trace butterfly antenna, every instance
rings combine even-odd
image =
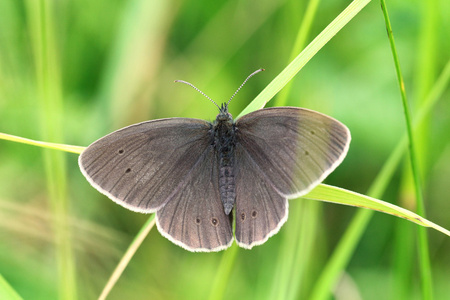
[[[186,84],[190,86],[200,93],[208,99],[215,105],[219,108],[220,111],[220,108],[216,102],[214,101],[208,96],[199,89],[192,84],[188,82],[181,80],[175,80],[175,82],[178,82]]]
[[[264,71],[264,69],[262,68],[260,69],[259,69],[250,74],[239,87],[231,97],[227,103],[227,107],[230,102],[235,96],[239,91],[245,84],[248,80],[256,74],[262,71]]]

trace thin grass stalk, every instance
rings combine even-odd
[[[31,145],[40,147],[45,148],[58,150],[80,154],[85,148],[85,147],[69,145],[56,143],[52,143],[33,140],[16,136],[8,134],[2,133],[0,131],[0,139]]]
[[[409,145],[409,155],[412,172],[413,177],[417,209],[417,213],[425,218],[425,210],[422,189],[421,173],[419,170],[419,165],[415,147],[415,139],[413,133],[411,115],[405,89],[405,86],[402,74],[393,34],[385,1],[381,0],[381,5],[384,17],[395,66],[403,105]],[[421,276],[422,292],[423,299],[432,299],[433,295],[432,288],[432,278],[428,244],[428,236],[425,228],[419,228],[419,255]]]
[[[111,275],[107,282],[98,299],[103,300],[107,297],[112,289],[115,285],[125,269],[128,265],[134,255],[155,224],[155,214],[152,214],[147,220],[130,245],[122,257],[119,263]]]

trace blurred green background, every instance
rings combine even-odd
[[[217,102],[227,101],[250,72],[262,67],[267,70],[252,78],[232,101],[230,111],[235,117],[289,63],[307,5],[319,3],[306,38],[307,44],[328,25],[350,2],[339,0],[321,2],[284,0],[217,1],[117,0],[40,1],[0,0],[0,132],[43,141],[86,146],[101,136],[126,125],[154,118],[187,117],[214,120],[218,109],[194,90],[172,81],[179,79],[190,81]],[[24,299],[94,299],[98,297],[119,260],[148,217],[120,207],[91,187],[78,169],[77,155],[0,140],[0,274]],[[139,249],[107,299],[201,299],[217,297],[247,299],[308,299],[322,271],[358,209],[298,199],[290,201],[290,217],[279,233],[262,245],[249,250],[238,249],[234,258],[228,258],[230,250],[217,253],[190,253],[166,240],[154,228]],[[327,183],[362,193],[366,192],[405,130],[403,109],[380,3],[374,0],[364,9],[315,56],[292,81],[287,100],[288,105],[310,108],[332,116],[347,125],[353,134],[349,153],[340,167],[326,179]],[[421,299],[416,225],[381,213],[375,213],[345,269],[329,293],[332,299]],[[414,119],[450,57],[450,1],[393,0],[387,2]],[[427,218],[448,229],[450,225],[449,179],[450,175],[450,104],[448,87],[417,134]],[[450,237],[428,229],[434,299],[450,299]],[[414,211],[414,194],[406,164],[399,167],[382,199]]]

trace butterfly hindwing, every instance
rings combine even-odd
[[[236,167],[236,202],[235,215],[236,223],[235,232],[236,240],[239,246],[249,249],[256,245],[260,245],[277,232],[287,219],[288,213],[288,200],[277,192],[268,179],[265,174],[255,162],[245,148],[238,144],[236,147],[236,154],[239,158],[239,162]]]
[[[186,249],[193,251],[219,251],[229,247],[232,243],[233,237],[231,221],[231,213],[228,217],[224,211],[223,205],[220,199],[218,184],[218,166],[214,147],[210,146],[193,169],[192,174],[182,187],[180,192],[174,194],[164,206],[156,212],[157,225],[160,232],[170,240]]]

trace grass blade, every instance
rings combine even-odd
[[[17,142],[30,145],[37,146],[44,148],[52,149],[79,154],[85,149],[85,147],[77,146],[62,144],[46,142],[38,141],[20,137],[8,134],[2,133],[0,133],[0,139],[2,139],[10,141]]]
[[[351,4],[334,19],[310,44],[275,78],[270,83],[240,114],[238,117],[249,113],[253,111],[264,107],[266,103],[276,95],[306,64],[319,50],[347,24],[371,1],[369,0],[354,0]]]
[[[111,275],[102,292],[98,299],[101,300],[105,300],[108,295],[132,258],[135,253],[151,230],[155,224],[155,214],[152,214],[148,219],[136,236],[133,241],[130,245],[117,266]]]
[[[11,286],[3,277],[3,276],[0,275],[0,299],[19,300],[23,299]]]
[[[374,210],[400,217],[422,226],[426,227],[430,227],[447,235],[450,236],[450,231],[410,211],[387,202],[354,192],[350,191],[344,189],[323,184],[322,183],[302,198],[323,201],[358,207]]]
[[[381,0],[381,5],[386,25],[388,35],[390,43],[399,85],[404,112],[409,144],[409,155],[414,183],[417,210],[420,215],[425,216],[425,210],[422,189],[421,173],[419,170],[419,165],[417,156],[415,139],[413,133],[410,109],[406,94],[405,86],[402,74],[393,34],[385,1]],[[419,254],[422,288],[422,293],[423,299],[432,299],[432,277],[430,260],[429,256],[428,239],[427,233],[423,228],[419,228]]]
[[[297,35],[289,60],[293,60],[297,55],[303,49],[309,35],[320,1],[321,0],[310,0],[307,7],[303,17],[302,22],[299,28]],[[282,89],[275,100],[276,101],[274,106],[285,106],[287,102],[287,97],[289,96],[292,84],[292,81]]]

